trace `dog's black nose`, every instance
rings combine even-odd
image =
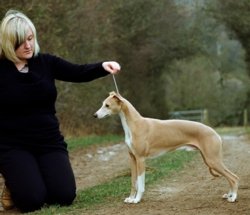
[[[94,116],[92,117],[97,118],[97,114],[96,113],[92,115]]]

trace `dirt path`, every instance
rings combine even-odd
[[[240,184],[238,200],[236,203],[228,203],[220,197],[229,190],[229,186],[227,181],[222,177],[214,179],[210,175],[207,168],[203,162],[200,156],[185,167],[183,171],[177,173],[170,178],[161,181],[155,186],[146,187],[146,191],[142,202],[135,205],[124,204],[122,200],[118,203],[112,203],[100,206],[96,211],[82,211],[78,214],[109,215],[117,214],[122,215],[140,214],[149,215],[161,215],[165,214],[172,215],[214,215],[250,215],[250,139],[244,136],[224,136],[224,159],[226,166],[240,177]],[[110,162],[101,161],[102,164],[98,167],[98,174],[96,170],[96,166],[91,167],[91,163],[86,162],[86,172],[90,171],[88,177],[84,179],[87,183],[89,176],[93,184],[93,175],[97,177],[97,183],[110,178],[106,175],[113,175],[118,169],[118,172],[128,168],[127,163],[126,147],[120,146],[114,146],[118,151],[114,152],[113,146],[105,152],[94,155],[94,163],[106,153],[111,152]],[[114,172],[108,170],[110,165],[115,168]],[[85,183],[78,182],[80,185]],[[108,169],[101,170],[105,167]],[[93,172],[92,177],[90,172]],[[102,179],[102,173],[104,177]]]
[[[210,175],[207,168],[203,162],[200,156],[189,164],[180,172],[176,173],[167,179],[161,181],[156,185],[146,187],[146,191],[142,202],[135,205],[124,204],[122,199],[116,203],[112,203],[99,206],[99,208],[90,211],[80,210],[76,213],[84,215],[117,215],[115,214],[124,215],[138,214],[149,215],[161,215],[165,214],[172,215],[228,215],[250,215],[250,139],[245,136],[224,136],[224,159],[226,166],[241,178],[238,199],[237,203],[228,203],[220,197],[227,192],[229,187],[227,182],[223,177],[215,179]],[[88,149],[75,151],[69,154],[75,174],[78,188],[79,190],[99,184],[109,180],[116,176],[129,171],[129,166],[127,149],[124,143],[120,143],[112,146],[95,148],[93,147]],[[4,214],[16,214],[14,211]]]
[[[94,147],[82,150],[75,151],[70,154],[70,158],[76,179],[77,185],[77,189],[80,190],[100,184],[113,178],[121,174],[125,171],[129,170],[128,156],[126,144],[122,143],[118,143],[120,144],[113,145],[106,147],[97,147],[99,148]]]

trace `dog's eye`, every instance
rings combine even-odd
[[[109,108],[109,104],[106,104],[105,107]]]

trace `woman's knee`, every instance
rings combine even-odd
[[[66,189],[64,188],[59,190],[55,190],[51,193],[49,195],[49,199],[48,203],[51,204],[67,205],[71,205],[73,202],[76,196],[76,191],[75,187],[70,188]]]
[[[19,193],[12,193],[12,198],[15,206],[23,212],[30,212],[41,209],[44,204],[45,204],[46,200],[47,194],[45,189],[41,189],[34,192],[34,190],[28,190],[28,188],[25,192]]]
[[[59,197],[58,202],[60,205],[71,205],[73,202],[76,196],[76,193],[67,193],[66,195],[62,196]]]

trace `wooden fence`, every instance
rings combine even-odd
[[[201,122],[205,124],[209,124],[209,120],[208,111],[205,109],[200,109],[198,110],[193,110],[181,111],[177,111],[169,112],[169,118],[172,119],[181,119],[194,121]],[[243,117],[243,126],[247,127],[249,123],[248,122],[248,113],[247,109],[244,109],[242,119]]]
[[[204,110],[200,109],[201,110],[196,110],[178,111],[174,111],[169,113],[170,120],[171,119],[181,119],[194,121],[201,122],[205,124],[208,124],[209,120],[208,119],[208,112],[205,108]]]

